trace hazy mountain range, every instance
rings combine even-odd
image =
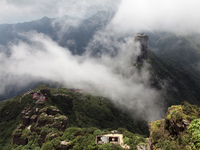
[[[156,32],[149,32],[145,33],[149,36],[148,50],[154,53],[149,55],[152,60],[153,66],[151,67],[155,68],[156,76],[165,80],[169,80],[176,86],[172,88],[179,88],[172,92],[181,92],[180,88],[183,88],[183,93],[180,95],[184,95],[185,89],[189,95],[188,98],[195,103],[198,103],[198,90],[200,78],[199,77],[199,41],[200,37],[199,34],[185,35],[178,35],[168,32],[154,31]],[[10,56],[10,47],[15,44],[19,44],[19,42],[23,41],[26,43],[32,42],[25,36],[23,36],[24,33],[31,32],[41,33],[48,36],[62,47],[66,47],[70,50],[73,55],[80,55],[84,53],[88,48],[89,43],[94,39],[96,34],[100,32],[106,28],[113,17],[115,13],[108,13],[103,11],[97,13],[89,18],[84,20],[78,18],[74,18],[66,16],[61,18],[52,18],[44,17],[41,19],[29,22],[14,24],[6,24],[0,25],[0,37],[1,51],[6,53],[6,55]],[[45,81],[35,81],[37,84],[31,83],[32,86],[28,85],[24,89],[22,88],[19,89],[14,86],[8,87],[1,95],[1,100],[6,99],[18,94],[23,91],[30,87],[34,87],[38,84]],[[93,47],[93,54],[100,52],[97,50],[106,47],[102,47],[104,43],[100,43],[98,47]],[[178,74],[181,77],[176,80],[180,85],[173,83]],[[182,96],[176,96],[177,101],[182,101]],[[123,42],[123,38],[121,37],[114,40]],[[125,38],[131,35],[123,35]],[[169,73],[170,76],[165,74]],[[152,57],[156,55],[156,58]],[[110,39],[114,37],[109,37]],[[136,35],[132,35],[133,37]],[[160,65],[156,64],[159,63]]]
[[[69,147],[83,148],[86,135],[90,135],[90,139],[88,145],[93,148],[102,148],[94,144],[94,139],[96,135],[109,132],[118,128],[118,132],[124,134],[127,143],[134,149],[140,142],[145,143],[145,138],[140,135],[135,135],[135,133],[149,135],[147,126],[148,122],[160,119],[164,117],[168,107],[172,105],[178,105],[187,100],[191,104],[199,105],[200,91],[200,36],[198,33],[186,34],[180,34],[159,30],[144,32],[149,37],[148,44],[148,59],[141,63],[137,63],[137,59],[141,52],[140,43],[134,40],[137,33],[132,32],[128,33],[117,32],[112,25],[113,17],[117,14],[100,11],[86,19],[66,16],[59,18],[52,18],[44,17],[41,19],[23,23],[11,24],[4,24],[0,25],[0,52],[1,70],[0,79],[1,83],[0,92],[1,105],[0,103],[1,119],[0,126],[3,131],[0,135],[6,137],[1,139],[1,147],[21,149],[24,142],[26,147],[38,149],[48,147],[61,148],[60,143],[63,140],[72,141]],[[181,106],[174,107],[179,111],[183,108],[186,111],[191,110],[199,113],[199,107],[185,103]],[[43,94],[48,100],[41,105],[35,102],[31,94]],[[191,122],[200,115],[194,115],[189,120],[183,116],[181,119]],[[159,144],[161,137],[150,137]],[[31,109],[30,115],[25,116],[22,112]],[[163,127],[164,122],[160,121],[161,126],[156,124],[156,134],[159,127]],[[33,115],[38,118],[31,123],[29,122]],[[58,111],[58,115],[51,116],[51,111]],[[15,143],[21,143],[18,145],[8,145],[11,140]],[[68,118],[68,126],[66,126],[65,120],[66,115]],[[35,107],[41,110],[39,114],[35,111]],[[28,125],[33,126],[32,131],[28,129]],[[57,125],[64,130],[56,130]],[[42,86],[37,86],[40,84],[44,84],[50,87]],[[51,123],[55,126],[50,126],[52,118],[55,122]],[[82,145],[78,145],[78,140],[82,141]],[[131,133],[119,127],[125,128],[133,133]],[[56,118],[60,118],[59,123],[56,122]],[[53,132],[56,136],[51,139]],[[29,117],[27,124],[25,117]],[[171,117],[167,121],[175,119]],[[114,149],[113,145],[108,145]],[[183,112],[190,116],[191,114]],[[155,147],[157,143],[153,143]],[[185,145],[181,142],[181,146]]]

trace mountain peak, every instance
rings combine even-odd
[[[147,43],[149,38],[146,34],[142,33],[138,33],[137,35],[136,33],[135,40],[136,42],[137,40],[140,44],[141,48],[141,54],[138,56],[137,61],[137,62],[142,63],[144,59],[145,60],[146,60],[148,56],[147,51],[147,46],[148,48]]]
[[[174,105],[168,108],[165,119],[160,120],[156,121],[152,121],[149,125],[150,135],[150,141],[151,149],[160,149],[158,148],[167,149],[199,149],[200,147],[200,143],[198,139],[197,141],[199,134],[199,124],[200,118],[199,120],[200,112],[200,108],[195,105],[192,105],[187,102],[183,102],[182,105]]]

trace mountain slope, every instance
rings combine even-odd
[[[111,20],[114,15],[113,13],[109,13],[102,11],[101,11],[88,18],[83,20],[82,19],[65,16],[61,18],[53,18],[43,17],[42,19],[36,20],[29,22],[14,24],[6,24],[0,25],[0,45],[7,47],[10,44],[14,43],[21,39],[27,41],[19,34],[23,33],[35,31],[39,33],[42,33],[48,36],[58,43],[59,43],[59,45],[64,47],[68,47],[73,54],[82,54],[85,50],[85,48],[90,40],[91,40],[95,32],[106,26],[109,21]]]
[[[53,149],[51,148],[60,149],[64,148],[81,149],[103,149],[107,148],[112,149],[123,149],[119,146],[110,144],[100,145],[95,145],[95,136],[101,134],[107,134],[112,130],[116,130],[124,136],[124,143],[130,145],[132,150],[151,146],[152,148],[173,149],[199,149],[199,140],[198,142],[199,128],[198,126],[200,114],[200,108],[187,102],[182,103],[182,105],[172,106],[169,108],[165,119],[151,122],[149,127],[150,131],[150,143],[142,136],[134,133],[138,133],[142,134],[147,133],[145,123],[138,120],[134,120],[125,112],[119,110],[107,99],[100,97],[95,97],[83,92],[83,93],[79,90],[62,88],[58,89],[48,88],[42,85],[33,90],[6,101],[0,102],[0,128],[2,132],[0,134],[0,149],[36,149]],[[35,93],[40,95],[37,99],[34,98]],[[45,95],[45,99],[41,98]]]
[[[190,73],[183,71],[185,70],[178,67],[179,66],[169,64],[168,61],[163,60],[161,56],[160,58],[150,51],[149,52],[149,57],[151,61],[152,68],[151,72],[152,78],[152,85],[164,91],[163,95],[165,98],[166,102],[166,106],[170,106],[175,104],[179,104],[184,101],[188,101],[188,102],[193,104],[200,105],[199,96],[200,98],[199,88],[200,90],[200,84],[199,80],[195,79]]]
[[[118,109],[112,104],[109,100],[102,97],[95,97],[89,94],[85,93],[78,93],[73,90],[63,88],[59,89],[48,88],[44,86],[40,86],[34,90],[18,96],[12,99],[0,102],[0,127],[1,131],[0,138],[0,148],[9,149],[11,145],[13,136],[22,144],[28,142],[23,140],[27,134],[23,136],[22,135],[25,131],[22,134],[23,127],[19,124],[25,124],[27,128],[30,124],[27,119],[34,115],[33,113],[34,111],[27,113],[28,116],[23,116],[21,112],[26,109],[30,110],[33,109],[39,108],[40,112],[47,109],[51,106],[57,107],[59,109],[59,113],[68,117],[67,126],[63,128],[63,132],[67,128],[72,128],[76,127],[89,128],[85,130],[90,130],[90,128],[95,126],[92,130],[102,129],[101,130],[107,129],[107,131],[114,130],[120,128],[124,128],[134,133],[148,134],[147,126],[145,122],[138,120],[134,120],[129,114]],[[39,92],[46,96],[46,101],[43,101],[42,104],[36,103],[30,93],[37,93]],[[32,124],[32,129],[42,133],[44,129],[39,130],[40,124],[38,126]],[[45,119],[45,116],[40,116],[41,120],[42,118],[41,123],[46,120],[48,120],[48,118]],[[19,129],[14,132],[15,128]],[[55,121],[52,122],[55,123]]]
[[[163,83],[160,81],[162,80],[166,81],[167,85],[174,88],[167,88],[167,95],[165,92],[165,97],[169,97],[167,99],[168,106],[174,104],[178,104],[183,101],[186,100],[193,104],[199,104],[199,100],[200,94],[198,94],[199,87],[200,83],[200,72],[195,68],[198,64],[198,61],[200,56],[198,40],[200,39],[199,35],[183,36],[178,36],[174,34],[170,33],[162,32],[153,32],[151,33],[146,33],[149,37],[149,48],[154,54],[149,51],[149,56],[152,61],[152,67],[154,70],[152,76],[156,86]],[[39,33],[43,33],[49,36],[55,41],[59,43],[62,47],[68,47],[73,54],[82,54],[85,50],[85,48],[96,32],[106,26],[109,21],[113,18],[114,14],[110,13],[102,12],[98,12],[98,13],[85,20],[81,20],[77,18],[71,18],[67,16],[59,20],[58,18],[54,19],[49,18],[45,17],[39,20],[34,21],[30,22],[10,25],[0,25],[0,37],[1,51],[5,51],[9,56],[9,52],[6,47],[11,42],[17,42],[16,38],[17,39],[23,38],[17,34],[34,30]],[[0,100],[4,100],[10,98],[23,92],[28,88],[34,88],[39,84],[35,84],[27,87],[25,89],[19,90],[17,88],[9,87],[8,88],[3,95],[0,95]],[[76,25],[74,27],[74,21]],[[63,33],[60,35],[58,34]]]
[[[188,150],[193,149],[191,150],[196,150],[200,148],[199,131],[199,127],[200,121],[199,116],[200,118],[200,108],[194,105],[190,105],[189,103],[185,102],[181,105],[175,105],[168,108],[168,111],[165,119],[156,121],[152,121],[149,126],[150,130],[150,134],[151,144],[152,149],[156,149],[160,148],[163,150],[168,150],[166,149],[175,150]]]
[[[199,81],[200,81],[199,73],[200,74],[198,67],[200,54],[200,47],[199,43],[200,39],[200,35],[198,34],[184,35],[178,35],[171,33],[164,33],[158,32],[153,34],[149,32],[151,39],[150,37],[149,45],[150,49],[159,57],[170,65],[191,75],[191,77]]]

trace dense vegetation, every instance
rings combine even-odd
[[[184,101],[187,101],[192,104],[200,105],[199,99],[200,95],[199,91],[200,85],[200,71],[198,68],[199,60],[200,56],[199,45],[200,38],[199,34],[181,35],[177,35],[174,33],[155,31],[156,32],[147,33],[148,37],[149,35],[149,40],[148,44],[149,48],[149,56],[151,60],[152,64],[153,71],[152,75],[154,79],[154,84],[157,86],[163,82],[164,87],[166,91],[162,94],[166,97],[166,104],[168,107],[172,105],[179,104]]]
[[[58,89],[48,88],[51,92],[44,106],[55,106],[60,110],[61,114],[68,116],[68,123],[65,131],[58,131],[50,127],[42,127],[37,130],[47,135],[42,144],[37,142],[40,140],[39,133],[32,133],[26,128],[22,131],[16,129],[23,123],[19,116],[21,112],[27,104],[35,106],[32,97],[28,95],[23,96],[22,94],[11,99],[0,102],[0,149],[51,149],[60,148],[59,142],[64,141],[70,142],[69,147],[71,146],[75,149],[121,149],[116,145],[109,145],[95,146],[94,139],[97,134],[106,133],[112,130],[118,129],[118,131],[123,133],[125,142],[134,149],[137,144],[141,142],[145,142],[143,137],[137,136],[133,133],[145,134],[148,135],[147,126],[142,120],[134,120],[129,114],[124,111],[117,109],[113,103],[104,97],[96,97],[86,93],[82,93],[70,92],[69,89],[61,88]],[[155,122],[151,122],[151,137],[153,145],[157,148],[170,149],[200,149],[199,132],[200,121],[199,118],[199,108],[193,105],[186,103],[179,105],[179,104],[185,100],[192,104],[200,105],[199,99],[200,95],[199,91],[200,87],[200,74],[197,68],[200,55],[199,48],[199,35],[195,34],[188,36],[178,36],[172,33],[158,32],[148,33],[149,38],[149,46],[151,51],[148,51],[149,61],[152,65],[151,72],[152,77],[151,80],[152,86],[163,92],[164,102],[166,107],[177,104],[178,106],[172,106],[169,110],[166,118]],[[77,28],[70,27],[68,34],[63,34],[62,40],[58,39],[56,32],[60,30],[60,23],[55,29],[50,26],[51,22],[56,20],[45,17],[40,20],[27,23],[12,25],[1,25],[1,33],[0,37],[2,46],[17,38],[21,38],[16,33],[33,30],[48,35],[62,46],[67,47],[71,50],[73,54],[83,54],[84,48],[92,38],[95,32],[105,26],[112,17],[104,12],[99,12],[81,23]],[[29,141],[25,146],[19,145],[12,145],[13,134],[20,134]],[[0,101],[8,97],[12,97],[28,88],[22,89],[18,89],[14,87],[9,87],[9,90],[4,95],[0,95]],[[68,45],[66,41],[73,39],[76,45]],[[191,125],[182,127],[184,120]],[[47,88],[44,86],[39,86],[35,91]],[[49,138],[52,132],[56,134],[56,138]],[[61,94],[68,95],[68,98],[61,95],[55,96],[52,94]],[[174,126],[181,129],[177,131],[171,122],[175,122]],[[94,19],[98,20],[96,24],[92,24]],[[29,86],[35,87],[36,83]]]
[[[148,53],[152,66],[151,72],[152,78],[152,86],[153,86],[160,90],[163,90],[163,95],[165,99],[166,107],[166,108],[172,105],[177,105],[184,101],[187,101],[192,104],[199,105],[200,105],[199,96],[200,98],[199,88],[200,90],[200,80],[196,78],[193,77],[191,73],[182,69],[177,65],[177,67],[175,64],[173,65],[161,57],[157,57],[155,54],[150,51]],[[198,75],[197,72],[196,75]]]
[[[148,134],[148,130],[147,127],[144,122],[138,119],[136,120],[133,119],[130,114],[117,108],[111,101],[105,98],[101,97],[95,97],[91,95],[86,93],[82,93],[68,92],[68,90],[63,88],[64,89],[61,88],[56,90],[52,89],[51,91],[55,93],[59,93],[66,94],[73,98],[73,103],[68,102],[68,103],[61,97],[56,97],[56,100],[51,100],[52,104],[56,106],[69,118],[69,122],[70,126],[87,127],[92,127],[90,126],[96,127],[102,129],[108,128],[115,129],[121,127],[123,127],[127,129],[132,132],[142,134]],[[68,108],[70,109],[65,109]]]
[[[47,135],[44,141],[38,141],[40,140],[38,135],[36,132],[32,133],[26,129],[23,131],[26,136],[29,140],[29,142],[25,145],[13,145],[11,148],[15,150],[36,149],[36,150],[41,148],[43,150],[61,149],[60,145],[61,141],[65,141],[68,142],[67,147],[69,149],[79,150],[82,149],[82,150],[91,149],[101,150],[108,149],[116,149],[120,150],[123,148],[119,145],[115,144],[111,144],[96,145],[95,143],[95,139],[97,135],[103,134],[110,133],[110,131],[106,129],[102,130],[92,127],[93,128],[85,128],[69,127],[71,128],[66,128],[66,130],[62,132],[60,132],[53,138],[52,139],[51,135],[55,134],[55,129],[53,132],[53,129],[47,131],[46,133]],[[145,145],[146,139],[140,135],[136,135],[122,128],[118,128],[118,132],[124,135],[124,143],[130,145],[131,149],[136,150],[136,145],[141,144]],[[39,143],[43,142],[42,143],[42,144]]]
[[[157,148],[161,148],[164,150],[196,150],[200,149],[200,142],[199,138],[200,134],[199,135],[200,124],[199,120],[200,122],[199,116],[200,118],[200,108],[195,105],[192,105],[187,102],[185,102],[181,105],[177,105],[171,106],[168,110],[166,118],[162,120],[154,121],[150,123],[150,139],[151,137],[153,147],[157,149]]]
[[[198,99],[200,96],[199,92],[200,84],[200,73],[196,68],[199,63],[198,61],[200,57],[199,47],[199,34],[195,34],[189,35],[179,36],[173,33],[156,31],[154,32],[146,33],[149,37],[148,44],[149,48],[152,52],[149,51],[149,56],[152,62],[153,72],[152,74],[154,79],[153,84],[158,87],[160,83],[164,82],[168,84],[167,92],[163,94],[166,99],[166,103],[167,107],[175,104],[179,104],[185,100],[193,104],[200,104]],[[51,25],[52,21],[53,22],[57,20],[45,17],[39,20],[34,21],[30,22],[10,25],[1,25],[0,33],[1,44],[5,46],[12,41],[15,41],[15,38],[19,39],[23,38],[18,35],[18,33],[23,32],[27,32],[33,30],[37,31],[39,33],[43,33],[51,37],[55,41],[59,43],[62,47],[68,47],[73,54],[82,54],[85,50],[85,48],[96,32],[106,26],[107,23],[112,19],[113,15],[105,12],[98,12],[98,13],[85,20],[82,20],[78,27],[74,27],[69,25],[69,30],[63,33],[63,36],[60,40],[56,32],[60,32],[62,25],[57,21],[55,29]],[[35,87],[35,84],[20,90],[20,89],[10,86],[8,91],[7,89],[4,94],[0,96],[0,100],[2,100],[13,97],[22,92],[26,89]],[[75,44],[69,45],[67,40],[71,40],[75,42]],[[69,20],[73,18],[67,17],[61,18],[65,20]],[[74,22],[79,21],[74,18]]]
[[[141,145],[145,146],[150,145],[145,138],[137,133],[141,134],[146,133],[141,129],[146,129],[144,124],[133,124],[138,121],[132,119],[126,112],[122,112],[115,107],[109,100],[101,97],[95,97],[86,93],[73,92],[65,88],[53,89],[42,85],[34,90],[35,92],[44,89],[48,91],[47,98],[43,105],[37,104],[33,100],[31,94],[23,94],[9,100],[4,101],[0,103],[0,115],[1,119],[0,124],[1,131],[0,136],[0,149],[10,150],[11,149],[19,150],[24,149],[40,149],[45,150],[58,149],[62,149],[61,142],[67,142],[67,149],[122,149],[121,145],[111,144],[95,145],[95,136],[109,133],[113,130],[117,129],[118,133],[123,134],[124,138],[124,143],[128,145],[133,149],[137,149],[136,145]],[[169,108],[165,119],[151,122],[149,126],[151,143],[154,148],[161,148],[164,150],[179,150],[196,150],[200,148],[199,134],[200,120],[200,108],[195,105],[192,105],[185,101],[182,105],[174,105]],[[33,108],[39,108],[40,112],[37,121],[30,124],[25,125],[22,114],[23,110],[28,107]],[[60,110],[55,114],[51,116],[50,109],[57,111],[57,107]],[[67,126],[63,126],[63,121],[67,119]],[[15,144],[11,144],[14,142],[15,140]],[[48,112],[49,115],[45,114]]]
[[[12,133],[16,128],[21,121],[19,117],[19,115],[24,107],[28,103],[32,105],[33,105],[32,100],[30,97],[31,96],[26,96],[25,95],[24,100],[21,101],[21,103],[19,102],[22,95],[20,95],[18,96],[13,98],[9,100],[3,101],[0,104],[0,131],[1,129],[0,136],[0,149],[4,149],[2,148],[6,145],[10,145],[12,137]]]
[[[42,89],[46,89],[50,90],[50,94],[46,95],[47,99],[42,107],[34,102],[30,94],[23,94],[9,100],[4,101],[0,102],[0,128],[2,132],[0,134],[0,149],[9,149],[13,148],[20,149],[26,149],[31,148],[38,149],[40,146],[43,149],[52,148],[59,145],[57,144],[62,140],[66,141],[70,141],[73,147],[79,147],[76,149],[82,149],[83,145],[85,146],[86,136],[88,142],[87,146],[96,147],[99,149],[103,149],[104,145],[102,146],[95,146],[95,137],[97,133],[99,134],[113,130],[117,129],[121,132],[125,133],[126,138],[124,139],[126,143],[133,147],[142,142],[144,143],[145,139],[141,136],[137,136],[132,133],[146,134],[147,136],[148,132],[147,125],[143,122],[138,120],[134,120],[127,112],[123,112],[118,109],[107,99],[100,97],[96,97],[86,93],[78,93],[69,91],[69,89],[62,88],[58,89],[48,88],[42,85],[37,88],[33,91],[38,91]],[[20,114],[27,104],[33,108],[37,107],[41,109],[41,111],[48,107],[53,105],[59,109],[61,114],[66,115],[68,119],[66,128],[62,131],[57,130],[52,127],[54,124],[45,126],[38,128],[37,123],[32,125],[33,129],[38,132],[31,132],[27,129],[28,126],[22,128],[21,124],[23,124],[21,119]],[[12,140],[13,136],[19,136],[25,140],[29,139],[28,142],[25,146],[20,145],[16,145],[12,146]],[[49,119],[44,119],[45,114],[41,114],[38,121],[41,122],[52,122],[51,118]],[[46,137],[43,142],[45,144],[37,143],[41,139],[42,133],[45,133]],[[115,147],[120,149],[121,147],[114,145],[105,145],[109,149]],[[51,136],[52,132],[57,135],[55,139],[47,138]],[[55,116],[59,118],[59,115]],[[120,130],[119,128],[125,128]],[[81,143],[78,146],[77,143]],[[41,134],[40,136],[37,134]]]

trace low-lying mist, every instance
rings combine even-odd
[[[27,39],[28,42],[18,41],[17,44],[10,44],[8,48],[11,52],[9,56],[2,52],[0,54],[1,65],[0,70],[1,71],[0,78],[1,82],[0,93],[4,93],[9,86],[13,86],[17,88],[22,88],[33,82],[44,81],[50,81],[60,83],[64,86],[70,88],[78,88],[86,90],[92,94],[97,95],[111,99],[113,103],[119,107],[127,110],[135,116],[137,116],[147,121],[158,119],[162,116],[162,108],[160,104],[161,97],[159,92],[149,86],[149,80],[150,77],[149,70],[150,65],[145,62],[143,68],[139,70],[134,66],[137,57],[140,53],[140,44],[134,40],[134,37],[128,37],[121,41],[117,40],[108,41],[114,36],[112,32],[108,33],[109,32],[102,32],[97,34],[87,47],[87,52],[81,56],[72,55],[70,51],[66,48],[61,47],[51,39],[45,35],[34,32],[19,35]],[[99,57],[92,57],[91,52],[96,42],[104,46],[104,41],[108,43],[104,47],[108,48],[106,54],[103,46],[98,56]],[[117,51],[113,54],[112,50],[108,49],[114,44]],[[99,38],[100,36],[104,37]]]

